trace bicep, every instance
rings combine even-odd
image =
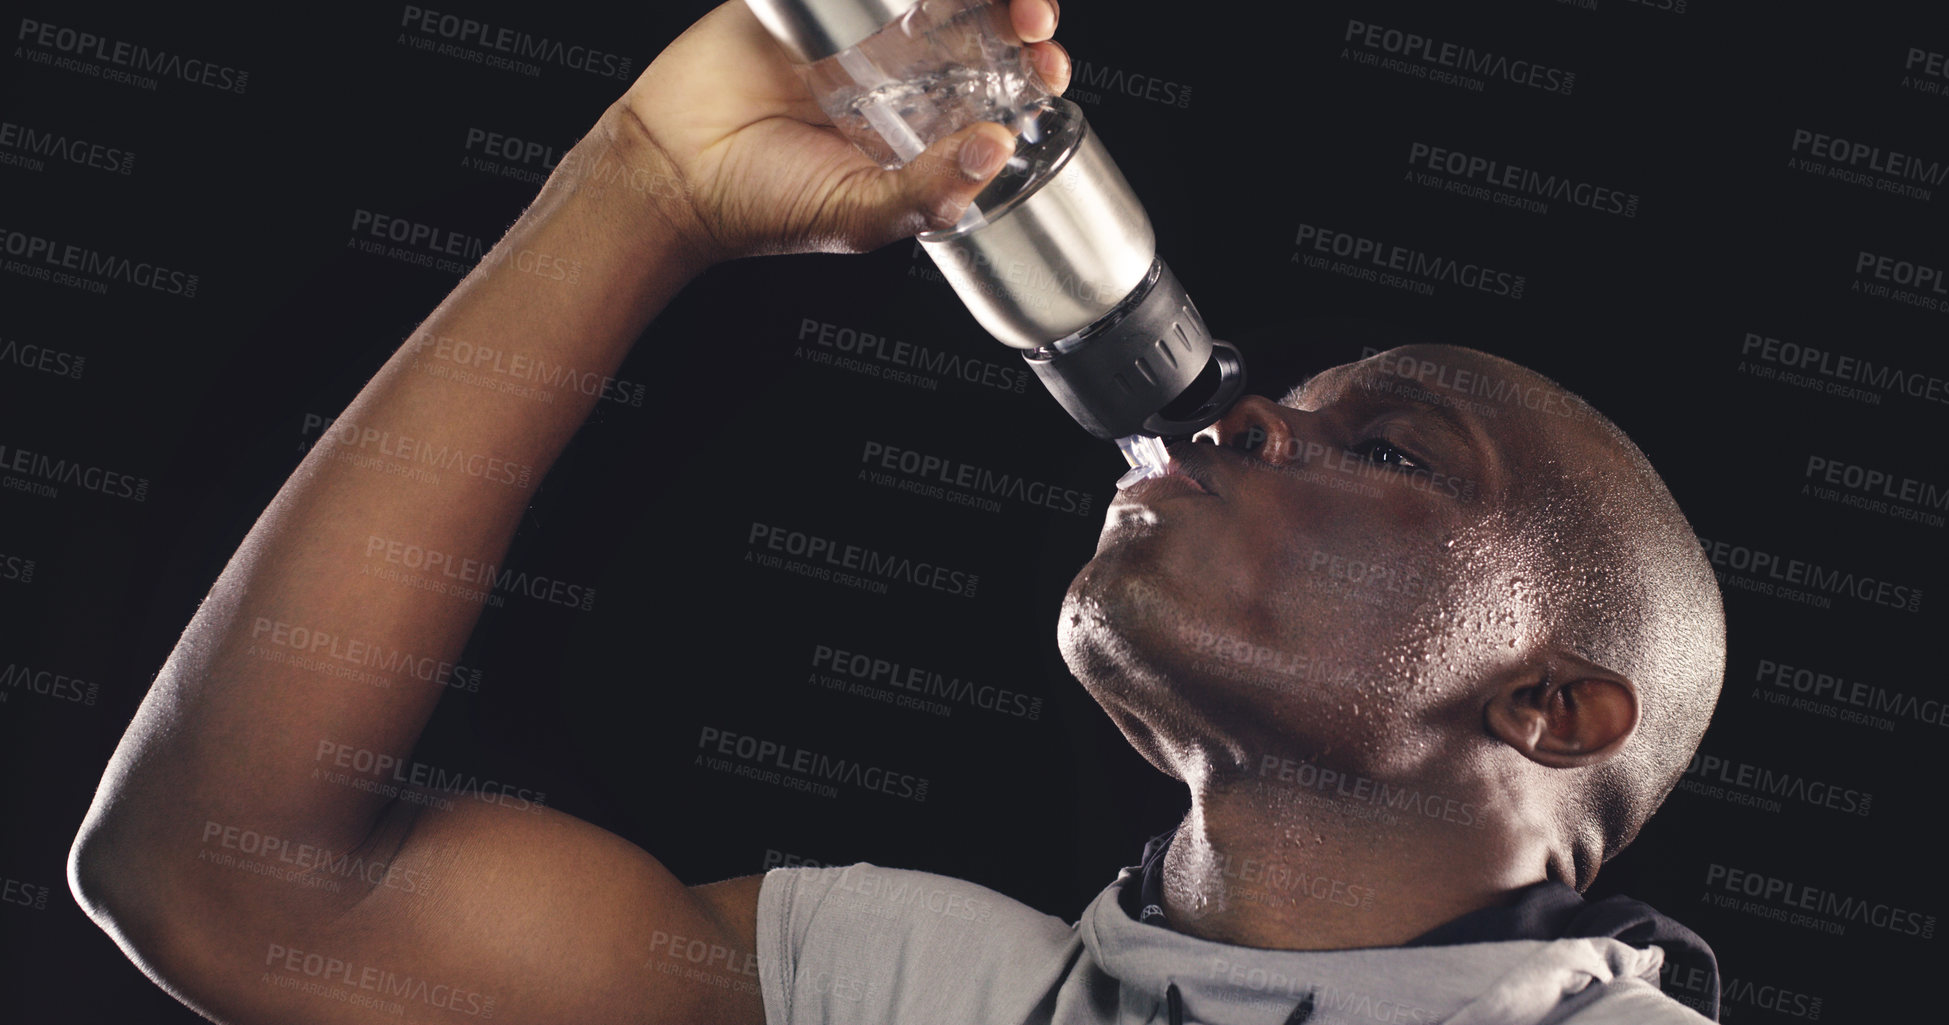
[[[537,805],[525,810],[456,799],[446,808],[422,806],[388,820],[363,849],[355,872],[369,890],[348,907],[300,899],[250,903],[250,909],[198,931],[172,978],[204,1013],[224,1022],[331,1023],[489,1020],[498,1023],[625,1022],[694,1025],[765,1025],[753,946],[758,875],[688,888],[644,850],[599,827]],[[739,921],[740,909],[749,909],[754,921]]]

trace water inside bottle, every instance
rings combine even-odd
[[[840,128],[869,129],[861,110],[869,106],[892,109],[924,138],[939,138],[977,120],[1011,121],[1016,113],[1038,98],[1019,66],[987,67],[953,66],[898,80],[864,84],[852,95],[833,98],[853,124],[840,124]]]
[[[1017,132],[1017,150],[997,178],[967,209],[953,231],[967,231],[985,224],[984,210],[995,208],[1038,176],[1056,156],[1045,151],[1042,111],[1032,102],[1037,95],[1018,65],[995,67],[953,66],[908,80],[892,80],[856,50],[838,56],[856,84],[878,83],[834,98],[844,103],[834,125],[857,142],[865,138],[884,144],[870,154],[885,167],[891,158],[897,166],[917,158],[931,139],[939,139],[977,121],[989,120],[1008,125]],[[1025,97],[1032,105],[1023,109]]]

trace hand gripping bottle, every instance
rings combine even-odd
[[[839,130],[885,169],[899,168],[933,143],[981,119],[1001,123],[1016,132],[1014,155],[953,228],[919,234],[918,241],[980,324],[998,340],[1019,350],[1052,395],[1092,436],[1116,441],[1133,467],[1119,487],[1165,469],[1164,437],[1187,435],[1217,420],[1244,391],[1244,364],[1235,346],[1213,339],[1178,279],[1155,253],[1155,236],[1145,210],[1076,104],[1046,91],[1010,26],[1005,6],[988,0],[744,0],[798,69],[812,94]]]

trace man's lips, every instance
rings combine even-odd
[[[1210,454],[1203,450],[1208,447],[1189,441],[1166,447],[1172,458],[1167,467],[1167,475],[1184,477],[1202,491],[1217,498],[1219,493],[1213,485],[1213,477]]]

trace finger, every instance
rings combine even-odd
[[[977,123],[942,140],[894,175],[898,182],[897,214],[907,220],[899,229],[906,234],[953,227],[978,192],[1000,171],[1014,151],[1015,137],[1006,127],[990,122]]]
[[[1066,89],[1072,74],[1072,64],[1065,48],[1060,43],[1050,40],[1027,45],[1026,50],[1030,64],[1051,92],[1061,95]]]
[[[1011,22],[1020,38],[1026,42],[1036,42],[1046,40],[1053,36],[1059,20],[1059,10],[1056,0],[1012,0],[1010,7]]]

